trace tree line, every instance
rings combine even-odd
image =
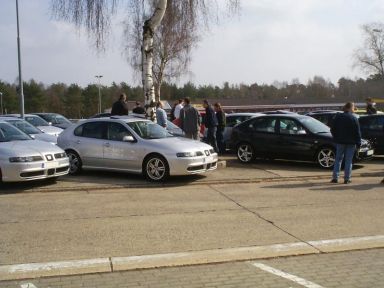
[[[363,102],[369,97],[384,98],[384,81],[380,76],[375,75],[365,79],[360,78],[355,80],[341,78],[336,85],[320,76],[316,76],[305,84],[299,83],[298,79],[290,82],[275,82],[271,84],[232,84],[225,82],[222,86],[206,85],[196,85],[190,82],[180,86],[169,83],[163,83],[161,90],[162,100],[166,100],[172,103],[179,98],[190,97],[193,103],[201,103],[203,99],[208,99],[221,102],[225,105],[291,104],[340,103],[348,101]],[[57,83],[49,85],[45,85],[34,80],[24,82],[25,108],[26,113],[39,112],[54,112],[62,114],[70,118],[86,118],[98,113],[98,87],[95,83],[84,87],[74,84],[69,85],[62,83]],[[119,84],[113,83],[108,86],[101,86],[102,109],[109,109],[121,93],[125,93],[130,101],[140,101],[144,99],[142,86],[132,86],[124,82]],[[16,84],[0,81],[0,90],[3,100],[3,108],[5,113],[19,113],[19,101]]]

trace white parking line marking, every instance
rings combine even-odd
[[[21,288],[38,288],[32,283],[24,283],[26,284],[21,284]]]
[[[270,273],[283,278],[287,279],[303,286],[307,288],[324,288],[324,287],[312,282],[294,275],[287,273],[269,266],[261,263],[252,263],[252,265],[262,270]]]

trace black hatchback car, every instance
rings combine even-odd
[[[360,116],[359,120],[362,137],[369,140],[372,144],[375,150],[375,154],[384,154],[384,114],[374,114],[376,115]]]
[[[308,116],[304,116],[296,114],[288,115],[266,115],[251,119],[240,124],[233,129],[232,137],[230,142],[231,148],[237,151],[237,156],[240,161],[244,163],[249,163],[258,157],[276,159],[286,159],[315,161],[323,168],[332,168],[335,161],[335,146],[329,127],[317,120]],[[363,140],[360,148],[355,155],[355,160],[370,158],[373,154],[373,150],[368,141]]]

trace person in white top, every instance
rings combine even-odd
[[[183,107],[184,107],[183,104],[183,100],[181,99],[178,100],[179,103],[176,105],[174,113],[175,119],[181,118],[180,117],[180,112]]]

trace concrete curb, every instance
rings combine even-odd
[[[337,239],[290,243],[261,246],[245,247],[174,253],[124,257],[117,257],[55,262],[8,265],[0,266],[0,281],[28,279],[43,277],[62,276],[102,273],[117,271],[125,271],[143,269],[167,267],[208,264],[273,258],[280,257],[327,253],[378,248],[384,248],[384,235],[378,235],[376,236],[358,237]]]

